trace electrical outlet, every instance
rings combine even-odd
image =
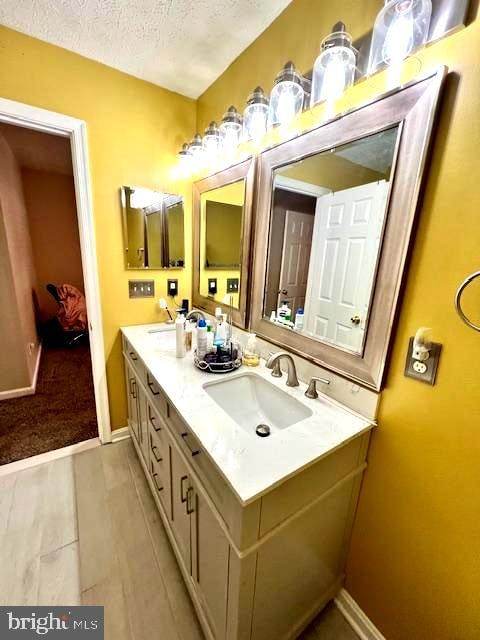
[[[155,291],[154,280],[128,280],[129,290],[129,298],[137,298],[154,297]]]
[[[217,292],[217,278],[209,278],[208,281],[208,295],[211,296],[215,295]]]
[[[227,278],[227,285],[226,289],[227,293],[238,293],[239,291],[239,278]]]
[[[178,279],[168,279],[167,282],[167,295],[171,297],[176,297],[178,294]]]
[[[414,338],[411,336],[409,343],[405,367],[404,375],[434,386],[435,382],[436,374],[438,368],[438,364],[441,351],[442,345],[438,343],[430,343],[429,356],[427,360],[420,361],[412,357],[413,351]]]

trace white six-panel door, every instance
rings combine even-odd
[[[359,352],[362,347],[372,283],[385,211],[389,183],[384,180],[321,196],[317,201],[305,307],[305,332],[316,338]]]

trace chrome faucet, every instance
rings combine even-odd
[[[279,364],[281,359],[284,358],[287,360],[288,370],[288,375],[286,385],[290,387],[294,387],[299,386],[298,377],[297,379],[296,369],[294,361],[292,357],[289,353],[282,351],[271,354],[266,363],[266,367],[272,370],[272,375],[279,378],[278,373],[280,370]]]
[[[202,311],[196,310],[192,310],[186,315],[186,320],[196,319],[198,322],[198,319],[202,318],[203,320],[207,320],[205,315]]]
[[[310,380],[308,387],[304,395],[310,399],[314,399],[318,398],[318,393],[316,389],[316,381],[326,385],[330,385],[330,380],[325,378],[317,377],[313,376]]]

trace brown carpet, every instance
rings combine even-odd
[[[98,436],[89,345],[81,345],[71,348],[45,348],[42,353],[36,395],[0,401],[0,464],[8,463],[86,440]]]

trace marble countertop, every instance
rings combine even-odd
[[[159,324],[121,327],[122,331],[153,376],[200,442],[204,450],[215,464],[242,504],[246,505],[349,441],[372,428],[374,423],[345,409],[320,393],[318,399],[308,399],[304,395],[307,385],[301,382],[299,387],[287,388],[285,375],[281,378],[273,378],[263,359],[257,368],[241,367],[237,372],[224,375],[230,377],[250,371],[262,377],[309,408],[314,413],[304,420],[264,438],[246,432],[207,394],[203,387],[206,382],[219,379],[219,375],[203,372],[194,367],[192,351],[180,360],[175,353],[175,331],[148,332],[152,329],[159,329]]]

